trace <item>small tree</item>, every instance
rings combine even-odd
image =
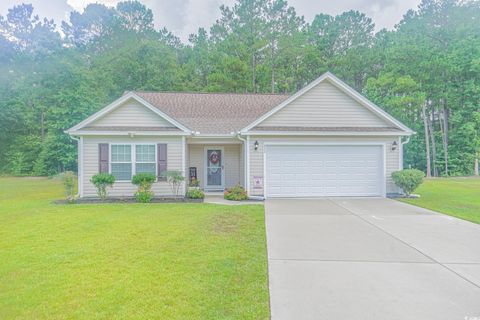
[[[166,171],[162,173],[162,177],[165,177],[167,181],[170,185],[172,192],[177,198],[178,196],[180,187],[185,179],[181,172],[173,170],[174,171]]]
[[[402,189],[407,196],[411,194],[414,190],[418,188],[421,184],[425,175],[422,171],[415,169],[404,169],[406,170],[397,171],[392,173],[392,178],[396,185]]]
[[[75,173],[71,171],[67,171],[61,174],[61,179],[63,183],[65,190],[65,195],[67,202],[71,203],[75,201],[75,195],[74,191],[75,187],[76,177]]]
[[[97,191],[98,196],[104,201],[107,197],[107,187],[112,187],[115,181],[115,177],[111,174],[107,173],[101,173],[94,175],[90,180],[90,181],[95,187]]]
[[[138,186],[138,190],[135,194],[135,198],[140,202],[146,203],[150,202],[153,198],[154,194],[151,190],[152,186],[156,179],[155,175],[151,173],[138,173],[132,177],[132,183]]]

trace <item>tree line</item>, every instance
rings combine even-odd
[[[158,29],[154,27],[152,11],[137,1],[124,1],[111,8],[100,4],[89,4],[83,12],[72,11],[68,20],[60,23],[36,16],[32,4],[23,4],[12,7],[5,16],[0,16],[0,173],[17,175],[49,175],[76,168],[76,143],[62,132],[117,98],[126,90],[273,93],[293,93],[326,71],[331,71],[416,132],[405,150],[405,166],[418,168],[433,176],[472,174],[475,160],[480,153],[480,3],[476,1],[448,0],[423,0],[418,7],[405,13],[402,20],[390,31],[383,29],[377,32],[371,18],[358,11],[348,11],[335,16],[319,13],[309,23],[283,0],[239,0],[231,7],[221,5],[219,19],[208,29],[200,28],[184,42],[166,28]]]

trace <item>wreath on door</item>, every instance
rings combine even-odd
[[[220,154],[219,156],[218,152],[214,151],[210,154],[209,159],[209,160],[212,164],[216,164],[220,162]]]

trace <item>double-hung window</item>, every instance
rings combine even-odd
[[[111,144],[111,174],[114,175],[116,180],[119,181],[131,180],[132,176],[132,149],[131,145],[127,144]]]
[[[157,166],[156,159],[156,146],[151,144],[137,144],[135,147],[135,173],[151,173],[156,175],[156,170]]]
[[[114,175],[117,181],[130,181],[133,175],[139,173],[151,173],[155,175],[157,174],[157,161],[156,148],[155,144],[111,144],[111,174]]]

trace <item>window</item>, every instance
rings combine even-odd
[[[157,171],[157,164],[156,145],[152,144],[111,144],[111,172],[115,177],[117,181],[130,181],[135,173],[151,173],[156,175]]]
[[[132,176],[132,160],[131,145],[111,145],[111,174],[115,176],[115,179],[120,181],[123,180],[131,180]]]
[[[136,154],[135,173],[151,173],[156,175],[156,156],[155,152],[156,150],[155,145],[136,145]]]

